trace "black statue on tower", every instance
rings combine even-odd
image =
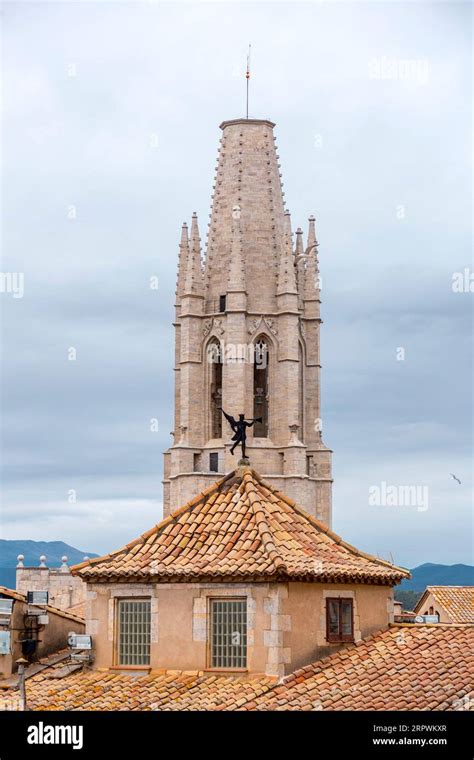
[[[222,409],[223,414],[228,421],[235,435],[231,439],[234,443],[230,451],[232,455],[236,447],[240,444],[242,451],[242,459],[246,458],[245,446],[246,442],[246,429],[252,426],[256,422],[262,422],[262,417],[250,420],[246,420],[243,414],[239,414],[239,419],[237,420]]]

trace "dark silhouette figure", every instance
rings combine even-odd
[[[245,420],[244,414],[239,414],[239,419],[237,420],[222,409],[224,415],[228,421],[234,433],[234,435],[231,440],[235,442],[231,448],[231,454],[233,454],[236,447],[240,444],[242,451],[242,459],[246,457],[245,447],[246,441],[246,429],[252,426],[256,422],[262,422],[262,417],[250,420]]]

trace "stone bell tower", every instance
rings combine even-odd
[[[237,465],[240,450],[230,454],[232,432],[220,409],[234,416],[244,412],[246,418],[262,418],[247,433],[247,455],[251,464],[267,481],[293,498],[297,504],[329,526],[331,522],[331,451],[322,443],[320,393],[320,292],[318,254],[314,217],[310,217],[306,243],[299,227],[293,237],[290,214],[285,208],[272,122],[267,120],[241,119],[223,122],[206,252],[203,261],[197,217],[193,215],[190,232],[184,223],[179,248],[175,328],[175,415],[173,444],[164,454],[164,515],[176,509]]]

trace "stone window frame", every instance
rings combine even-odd
[[[326,640],[331,643],[352,643],[354,640],[354,599],[347,597],[334,596],[325,598],[326,618]],[[329,602],[336,602],[338,606],[338,627],[339,629],[337,634],[332,634],[330,631]],[[350,633],[346,634],[342,632],[342,602],[349,602],[351,611],[350,620]]]
[[[208,616],[207,614],[208,626],[208,630],[206,650],[206,670],[228,672],[248,672],[249,657],[247,636],[248,628],[248,597],[245,595],[234,595],[230,596],[211,595],[207,597]],[[245,653],[245,666],[241,667],[235,666],[226,667],[226,666],[212,666],[213,654],[213,610],[214,602],[245,602],[245,614],[246,618],[245,623],[246,638]]]
[[[108,601],[108,641],[112,644],[113,650],[113,660],[114,666],[118,666],[117,659],[117,652],[118,638],[117,621],[118,601],[122,599],[131,598],[129,599],[142,598],[150,599],[150,612],[151,618],[150,641],[150,649],[153,644],[158,643],[158,592],[155,586],[151,584],[111,584],[110,593]]]
[[[192,626],[192,634],[193,642],[200,642],[204,644],[206,649],[206,671],[235,672],[250,672],[251,668],[255,638],[256,609],[257,603],[252,590],[247,584],[236,584],[218,588],[215,584],[205,584],[199,587],[199,594],[193,597]],[[210,608],[212,599],[246,599],[247,603],[247,666],[243,669],[233,669],[213,668],[209,666],[210,661]]]
[[[115,636],[113,652],[113,661],[115,666],[123,668],[151,668],[151,636],[152,614],[152,597],[144,595],[142,596],[133,595],[133,596],[128,595],[126,596],[120,596],[115,598]],[[140,602],[145,602],[149,603],[149,622],[150,628],[149,635],[150,639],[149,643],[148,662],[140,663],[135,662],[129,663],[124,663],[120,662],[120,640],[121,620],[120,616],[121,610],[121,605],[125,602],[133,603]]]
[[[327,598],[350,598],[353,602],[353,642],[361,641],[362,637],[360,626],[360,616],[358,610],[356,591],[345,589],[323,589],[323,603],[321,611],[320,624],[320,630],[317,643],[318,646],[331,647],[340,647],[344,642],[332,642],[327,640],[326,635],[326,602]]]
[[[212,344],[217,344],[221,353],[221,359],[223,352],[223,342],[221,337],[213,329],[203,342],[202,347],[202,360],[204,367],[204,423],[205,421],[204,430],[206,440],[223,440],[223,427],[221,427],[221,436],[217,438],[213,438],[212,414],[211,391],[213,372],[213,364],[208,361],[208,357],[209,349]],[[222,362],[222,389],[224,381],[224,365]]]

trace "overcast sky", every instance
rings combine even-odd
[[[334,530],[360,548],[410,567],[426,562],[471,562],[472,444],[472,292],[453,292],[453,274],[471,268],[471,7],[469,3],[164,3],[34,3],[3,4],[3,147],[2,272],[24,272],[24,297],[1,292],[3,343],[3,538],[61,540],[87,551],[108,552],[131,539],[161,519],[162,451],[169,445],[172,422],[173,301],[180,226],[196,210],[205,236],[221,121],[245,115],[245,48],[252,42],[251,116],[274,120],[287,200],[295,229],[316,213],[323,286],[322,335],[324,441],[334,450]],[[382,484],[428,487],[428,507],[370,505],[369,488]],[[148,286],[153,275],[160,279],[158,292]],[[150,432],[150,418],[159,420],[159,432]],[[70,347],[76,350],[76,361],[67,359]]]

